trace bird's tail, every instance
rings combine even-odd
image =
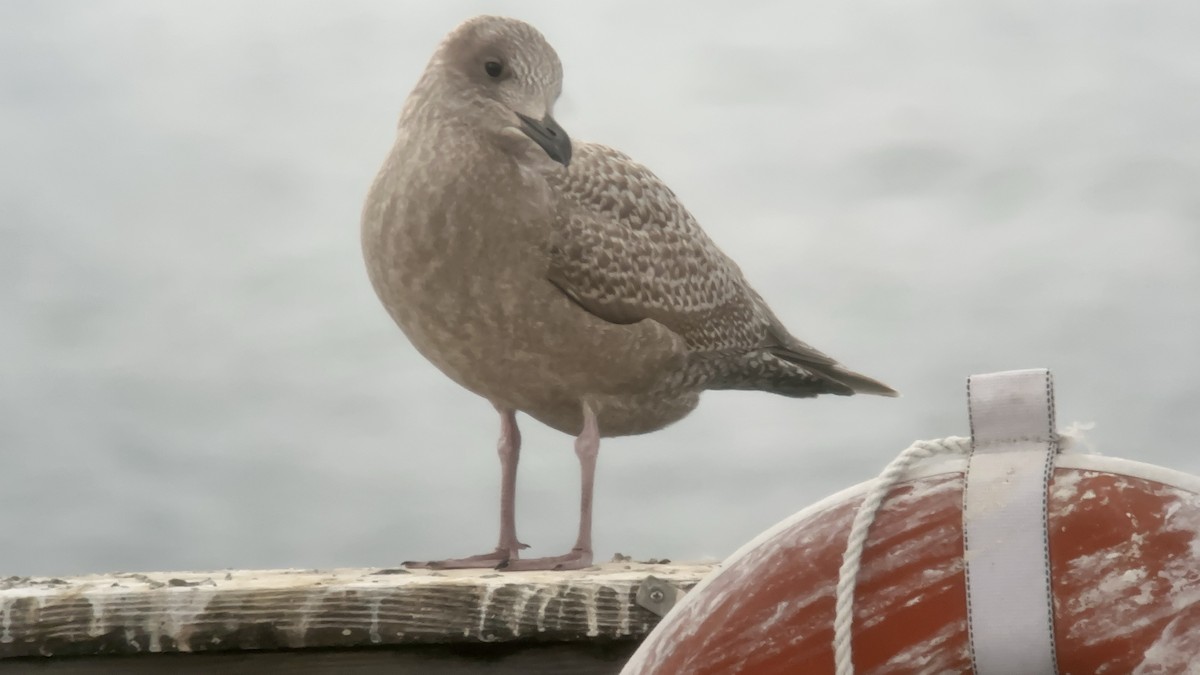
[[[779,350],[760,350],[732,358],[722,358],[711,364],[712,373],[706,384],[707,388],[718,389],[760,390],[790,397],[803,398],[829,394],[845,396],[860,394],[898,397],[897,392],[879,381],[849,370],[834,361],[816,363]]]
[[[877,380],[845,368],[837,363],[830,365],[822,365],[800,364],[805,370],[822,377],[830,379],[851,389],[853,393],[891,397],[898,397],[899,393],[887,385]],[[776,354],[786,361],[786,357]]]
[[[769,341],[764,347],[767,352],[790,365],[798,366],[794,375],[802,379],[804,375],[814,376],[830,384],[830,393],[845,395],[862,394],[896,397],[900,394],[884,383],[846,368],[834,359],[791,335],[762,299],[758,297],[759,305],[769,319],[768,337]]]
[[[800,370],[836,384],[841,385],[850,391],[834,393],[864,394],[894,397],[900,396],[898,392],[882,382],[848,369],[832,358],[785,333],[781,335],[777,333],[775,337],[783,337],[784,346],[779,346],[768,349],[769,353],[781,360],[799,367]]]

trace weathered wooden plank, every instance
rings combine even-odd
[[[634,603],[638,587],[649,574],[689,589],[711,569],[712,565],[656,565],[636,563],[611,563],[576,572],[413,571],[352,569],[327,571],[248,571],[96,575],[63,579],[11,578],[0,581],[0,658],[31,656],[371,647],[388,645],[635,640],[647,634],[660,618]]]

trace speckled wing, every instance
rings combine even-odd
[[[613,323],[632,323],[651,318],[682,337],[697,360],[693,362],[712,388],[757,388],[793,396],[810,396],[822,393],[868,393],[892,396],[895,392],[880,382],[846,369],[833,359],[792,336],[743,277],[739,267],[711,241],[671,190],[647,169],[621,153],[601,145],[579,143],[569,169],[547,177],[556,195],[556,222],[549,244],[549,280],[588,312]]]
[[[834,360],[791,336],[745,279],[739,267],[713,243],[672,191],[654,174],[619,151],[597,144],[579,143],[569,169],[549,177],[558,197],[555,232],[550,244],[549,280],[589,312],[614,323],[629,323],[652,318],[681,336],[694,352],[741,353],[763,349],[784,352],[789,359],[806,364],[835,364]]]
[[[645,319],[655,320],[680,335],[693,351],[742,351],[768,346],[771,318],[755,293],[748,287],[738,266],[715,246],[669,188],[651,172],[619,152],[597,144],[578,143],[569,170],[554,174],[550,179],[559,199],[554,237],[551,242],[549,280],[589,312],[613,323],[631,323]]]

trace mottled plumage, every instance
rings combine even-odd
[[[687,354],[683,369],[667,389],[759,389],[790,396],[863,393],[894,394],[890,387],[842,368],[834,360],[791,336],[745,279],[739,267],[712,242],[674,194],[656,175],[620,152],[598,144],[578,143],[570,168],[551,172],[546,176],[557,197],[555,216],[556,226],[550,237],[550,280],[586,310],[612,323],[625,324],[652,319],[684,338]]]
[[[513,19],[480,16],[461,25],[442,42],[403,108],[396,143],[370,191],[363,215],[363,247],[370,278],[385,307],[419,351],[455,381],[493,402],[504,420],[501,447],[504,481],[501,543],[494,554],[443,562],[452,566],[483,564],[578,566],[590,558],[591,473],[599,437],[642,433],[662,428],[691,412],[704,389],[759,389],[789,396],[865,393],[895,395],[887,386],[851,371],[790,335],[745,279],[738,266],[714,245],[668,187],[647,169],[607,146],[571,141],[550,115],[561,88],[561,65],[553,49],[533,27]],[[559,558],[515,563],[519,546],[511,516],[517,451],[516,410],[578,437],[576,445],[584,468],[584,517],[575,553]]]

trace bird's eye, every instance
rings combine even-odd
[[[500,77],[504,70],[503,66],[499,61],[493,60],[489,60],[485,62],[485,71],[487,75],[493,78],[497,78]]]

